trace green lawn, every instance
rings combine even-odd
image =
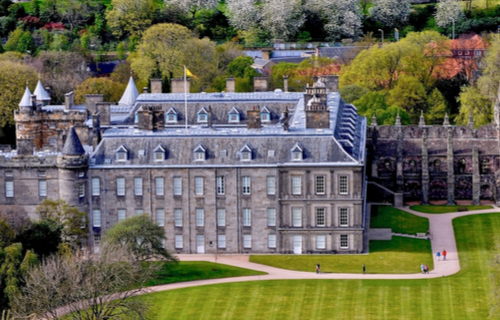
[[[500,214],[486,214],[463,217],[454,220],[454,224],[462,269],[458,274],[453,276],[426,280],[310,280],[264,281],[233,283],[182,289],[148,295],[157,313],[157,320],[176,319],[355,319],[363,320],[368,319],[472,319],[483,320],[488,318],[490,283],[488,264],[490,248],[495,234],[500,234]]]
[[[370,254],[366,255],[252,255],[249,261],[285,269],[314,272],[316,263],[320,263],[322,272],[327,273],[362,273],[362,265],[365,264],[368,273],[414,273],[419,272],[421,263],[427,264],[432,270],[433,262],[430,241],[421,239],[417,239],[398,237],[393,237],[393,241],[370,241]]]
[[[423,218],[388,206],[372,206],[370,222],[370,228],[392,228],[392,232],[409,234],[424,233],[429,229],[429,223],[427,218]]]
[[[147,283],[147,286],[151,286],[172,283],[208,279],[245,276],[258,275],[262,275],[267,273],[221,264],[217,264],[209,262],[195,261],[190,262],[186,261],[187,262],[180,262],[176,264],[164,264],[163,268],[156,278]]]
[[[493,207],[488,205],[484,206],[480,206],[478,205],[474,206],[472,205],[458,206],[436,205],[415,205],[410,207],[410,209],[416,211],[424,213],[445,213],[458,212],[460,207],[461,208],[466,207],[468,211],[479,210],[484,210],[493,209]]]

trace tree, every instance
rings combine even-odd
[[[22,243],[23,248],[31,250],[40,257],[47,257],[57,252],[62,240],[61,236],[63,227],[56,219],[44,219],[34,223],[20,232],[15,239],[16,242]]]
[[[95,4],[90,0],[57,0],[56,4],[57,12],[62,16],[63,20],[67,22],[70,26],[70,30],[73,31],[75,27],[83,26],[85,22],[89,19],[91,12],[91,6]]]
[[[7,246],[11,244],[15,237],[15,233],[13,229],[4,219],[0,219],[0,247]]]
[[[305,23],[305,16],[303,12],[302,1],[300,0],[262,0],[262,8],[260,13],[261,19],[261,24],[265,30],[269,32],[273,38],[288,40],[295,36],[300,28]]]
[[[416,123],[419,115],[421,111],[427,112],[427,97],[425,89],[422,83],[417,78],[405,75],[399,78],[394,88],[388,92],[387,103],[390,105],[395,105],[400,107],[413,117],[413,123]]]
[[[357,38],[361,33],[361,29],[362,25],[360,9],[358,0],[309,0],[307,3],[307,7],[312,11],[318,13],[326,22],[324,26],[325,31],[329,34],[328,38],[335,40],[343,37],[352,38]]]
[[[437,5],[437,10],[435,14],[435,19],[437,25],[444,28],[452,24],[452,18],[456,23],[464,18],[463,10],[462,6],[458,1],[454,0],[441,0]]]
[[[124,84],[115,82],[107,78],[88,78],[76,87],[75,92],[75,103],[84,103],[86,94],[104,94],[104,101],[108,101],[115,102],[119,101],[126,87]]]
[[[359,99],[352,103],[357,107],[359,114],[368,118],[369,120],[375,114],[377,121],[377,125],[394,125],[397,115],[399,115],[401,119],[401,123],[405,125],[411,123],[411,119],[409,115],[402,109],[396,106],[390,106],[386,103],[385,94],[382,92],[373,91],[366,94]]]
[[[154,259],[158,259],[170,261],[176,261],[176,258],[171,255],[164,247],[165,235],[165,230],[154,222],[150,218],[147,214],[143,214],[126,219],[120,222],[110,229],[109,229],[103,240],[110,245],[124,245],[140,261],[144,261]]]
[[[361,98],[361,97],[367,93],[368,93],[368,89],[361,87],[357,85],[349,85],[342,87],[339,91],[340,95],[345,102],[350,103],[354,103],[352,102]]]
[[[374,0],[373,7],[369,9],[370,15],[372,19],[379,22],[386,27],[398,27],[404,25],[408,20],[410,15],[411,9],[411,4],[409,0]]]
[[[249,30],[258,23],[259,11],[256,5],[257,1],[255,0],[226,0],[226,15],[228,18],[231,25],[236,28],[242,30]]]
[[[1,95],[0,104],[0,135],[8,125],[14,125],[14,110],[17,110],[20,102],[25,90],[26,82],[30,84],[33,90],[37,80],[37,73],[31,68],[18,62],[7,61],[3,61],[0,64],[0,97]]]
[[[27,228],[31,225],[31,221],[28,216],[28,215],[23,206],[17,204],[15,205],[0,205],[0,219],[5,221],[12,229],[16,235],[21,231],[26,228]]]
[[[474,124],[476,128],[483,125],[490,123],[493,119],[493,113],[491,100],[486,95],[482,94],[480,90],[476,87],[472,86],[463,86],[459,97],[460,105],[459,115],[454,119],[458,125],[464,125],[468,123],[469,116],[472,114],[474,120]]]
[[[51,91],[52,103],[60,103],[64,101],[64,94],[75,89],[75,87],[81,83],[90,76],[90,71],[88,71],[85,57],[79,53],[73,52],[48,51],[40,53],[31,63],[32,67],[40,74],[44,85],[51,87]]]
[[[203,10],[212,10],[216,9],[219,3],[219,0],[165,0],[165,5],[173,5],[181,9],[183,12],[191,14],[191,18],[194,19],[198,11]]]
[[[427,99],[428,110],[427,113],[427,118],[430,124],[441,124],[447,111],[447,106],[446,101],[444,97],[440,91],[436,87],[428,96]]]
[[[179,77],[183,76],[183,66],[185,65],[199,79],[192,79],[191,90],[195,91],[209,85],[216,74],[216,65],[215,44],[207,39],[198,39],[193,36],[191,31],[185,27],[174,24],[158,24],[151,27],[145,32],[137,51],[129,56],[131,63],[132,70],[138,75],[141,80],[148,81],[151,76],[169,79],[175,76]]]
[[[21,288],[19,294],[12,300],[12,310],[15,316],[24,317],[34,314],[36,318],[53,319],[59,319],[64,312],[69,319],[77,320],[110,319],[144,319],[148,315],[149,309],[147,302],[142,299],[134,299],[136,295],[146,292],[144,285],[159,269],[161,265],[154,263],[142,264],[123,246],[110,246],[103,243],[99,254],[78,252],[69,256],[54,255],[44,260],[37,266],[30,268],[25,277],[26,285]],[[57,310],[64,305],[64,311]]]
[[[111,0],[111,10],[107,11],[106,15],[106,19],[113,34],[118,37],[127,36],[141,36],[144,31],[152,24],[153,17],[157,7],[154,0]]]
[[[51,199],[45,199],[36,209],[36,213],[44,219],[55,219],[61,227],[62,225],[61,234],[62,241],[69,243],[74,247],[78,248],[85,244],[86,242],[88,231],[88,222],[86,213],[73,206],[70,206],[67,202],[62,199],[53,200]],[[110,101],[109,99],[104,101]]]

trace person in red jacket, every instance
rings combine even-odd
[[[443,250],[442,254],[443,258],[443,262],[444,261],[446,260],[446,256],[447,254],[446,250]]]

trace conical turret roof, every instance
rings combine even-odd
[[[126,89],[124,93],[119,102],[119,105],[133,105],[135,102],[139,94],[132,76],[131,76]]]
[[[81,155],[85,154],[85,151],[81,142],[74,128],[75,127],[71,127],[69,131],[62,151],[63,155]]]
[[[34,93],[37,97],[37,101],[44,101],[48,100],[50,101],[51,99],[48,93],[44,88],[40,80],[39,79],[36,87]]]
[[[30,107],[32,106],[31,99],[31,92],[28,86],[27,85],[23,96],[19,104],[19,107]]]

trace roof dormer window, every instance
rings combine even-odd
[[[297,142],[291,150],[291,157],[292,161],[302,161],[303,159],[303,147],[298,143]]]
[[[208,122],[208,113],[205,107],[202,107],[199,112],[198,110],[197,117],[197,122],[200,123],[204,123]]]
[[[262,122],[269,122],[271,119],[271,117],[269,109],[268,110],[267,106],[264,106],[261,110],[260,117]]]
[[[165,117],[165,121],[168,123],[176,123],[178,120],[178,115],[177,110],[173,107],[172,107],[166,112]]]
[[[251,161],[252,159],[252,150],[248,144],[245,144],[243,148],[240,151],[240,160],[243,161]]]
[[[166,157],[166,150],[162,145],[158,145],[154,150],[153,152],[154,156],[154,161],[164,161]]]
[[[139,118],[138,113],[135,113],[134,116],[134,123],[138,123],[139,122]]]
[[[116,160],[119,161],[127,161],[128,159],[128,149],[123,145],[121,146],[120,146],[116,153]]]
[[[203,145],[199,144],[194,150],[194,161],[205,161],[206,159],[206,149]]]
[[[230,111],[228,115],[228,122],[240,122],[240,114],[239,110],[235,107],[233,107]]]

